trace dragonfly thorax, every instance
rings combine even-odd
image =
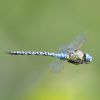
[[[78,50],[72,50],[74,51],[69,51],[69,55],[68,53],[69,56],[68,61],[70,62],[77,63],[81,64],[79,63],[83,63],[83,61],[84,53],[82,51]]]

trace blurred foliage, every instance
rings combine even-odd
[[[100,41],[99,36],[100,38],[100,12],[99,14],[100,6],[100,0],[13,0],[1,0],[0,3],[0,59],[0,100],[100,100],[100,77],[99,79],[100,73],[100,63],[99,59],[100,49],[99,43]],[[44,51],[48,51],[53,52],[57,51],[60,45],[69,43],[73,38],[81,32],[87,32],[88,39],[82,48],[83,51],[90,53],[93,57],[93,62],[88,65],[81,65],[77,66],[70,64],[66,63],[64,66],[64,70],[58,74],[52,73],[48,67],[49,63],[54,59],[49,57],[35,56],[11,56],[4,53],[11,50],[23,50]]]

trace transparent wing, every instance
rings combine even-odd
[[[60,47],[58,53],[65,53],[71,50],[76,50],[81,49],[79,48],[83,45],[87,38],[86,37],[84,34],[79,34],[81,35],[76,36],[72,42],[68,45],[64,45]],[[66,62],[59,59],[55,59],[49,66],[52,71],[55,72],[60,72],[64,67],[64,62]]]
[[[63,61],[59,59],[55,59],[49,66],[49,67],[52,71],[58,73],[56,72],[60,72],[64,67],[64,61]]]
[[[76,36],[72,42],[68,45],[64,45],[59,48],[59,51],[62,52],[66,52],[70,50],[76,50],[80,49],[80,48],[84,43],[87,39],[88,38],[84,35],[86,34],[81,34],[77,36]]]

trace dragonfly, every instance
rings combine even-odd
[[[75,65],[84,64],[89,64],[92,60],[92,56],[87,53],[85,53],[82,51],[80,49],[87,39],[87,38],[84,34],[80,34],[74,38],[73,41],[71,41],[68,45],[64,45],[59,48],[58,52],[50,52],[34,51],[13,51],[7,52],[8,54],[13,55],[36,55],[49,56],[57,58],[48,66],[54,71],[57,72],[61,70],[62,68],[63,70],[64,63],[62,62],[67,62]]]

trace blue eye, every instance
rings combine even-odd
[[[85,63],[90,63],[92,60],[92,56],[90,56],[90,55],[86,53],[85,56]]]

